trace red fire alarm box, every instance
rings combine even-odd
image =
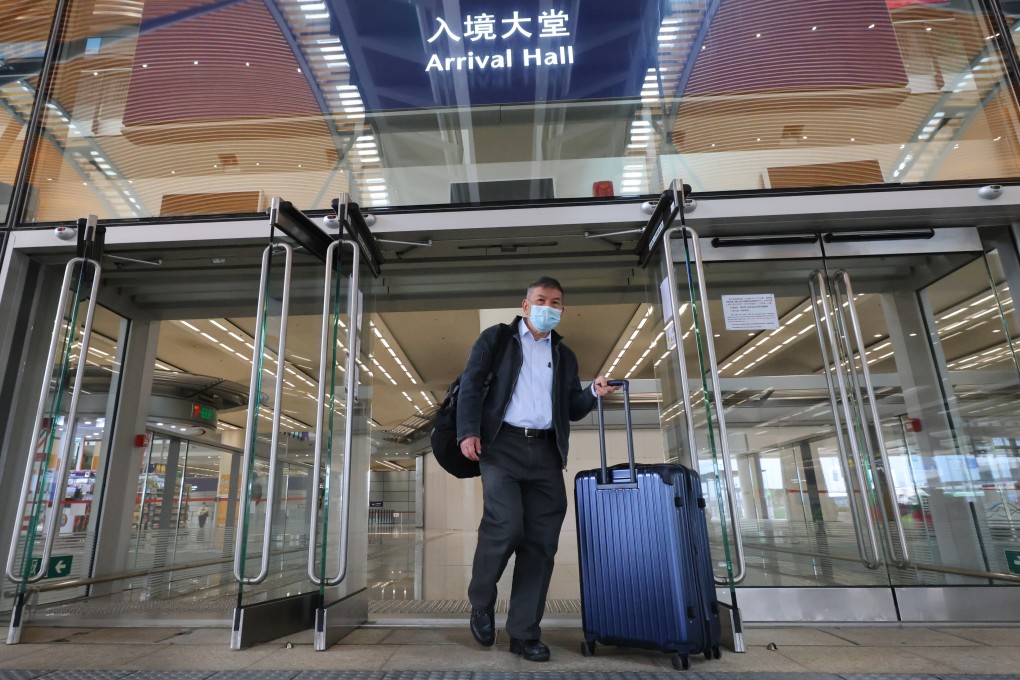
[[[920,418],[906,418],[904,420],[905,430],[909,432],[922,432],[922,424]]]
[[[612,181],[602,180],[604,181],[595,181],[593,184],[593,197],[613,197],[615,194],[613,183]]]
[[[147,448],[150,443],[150,435],[146,434],[137,434],[134,439],[134,446],[137,448]]]

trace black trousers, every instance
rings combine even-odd
[[[482,454],[480,461],[484,505],[468,593],[472,606],[479,609],[493,607],[497,597],[496,587],[512,554],[516,556],[506,631],[512,638],[538,639],[561,528],[567,509],[567,499],[561,460],[554,438],[538,439],[504,431]]]

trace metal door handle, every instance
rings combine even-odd
[[[874,389],[867,361],[862,333],[857,313],[849,274],[844,269],[834,273],[833,280],[843,286],[851,326],[856,341],[861,362],[861,371],[864,381],[871,417],[873,440],[884,469],[886,492],[891,503],[896,504],[896,490],[881,429],[881,423],[877,407]],[[904,568],[909,567],[910,560],[904,527],[898,512],[894,510],[892,521],[886,516],[886,534],[890,555],[897,567]],[[893,548],[892,523],[896,525],[896,539],[900,546],[902,558],[898,558]],[[862,413],[862,422],[867,424],[867,419]],[[852,366],[853,355],[849,357]],[[884,513],[884,506],[878,504]]]
[[[722,459],[725,478],[725,486],[738,562],[738,573],[732,577],[734,583],[741,583],[746,575],[746,563],[743,546],[743,541],[739,526],[735,496],[733,486],[733,474],[719,371],[707,295],[707,289],[699,238],[698,234],[690,227],[684,227],[685,239],[689,239],[694,255],[695,270],[702,299],[700,304],[713,392],[716,396],[715,403],[720,439],[719,443]]]
[[[690,404],[690,393],[681,333],[676,295],[679,290],[674,272],[671,241],[675,233],[681,233],[694,242],[695,267],[700,291],[704,297],[706,289],[698,236],[692,229],[683,226],[669,228],[662,238],[673,311],[673,319],[677,350],[678,364],[680,368],[682,397],[688,429],[688,436],[693,470],[698,471],[697,448],[694,432],[693,411]],[[712,378],[720,437],[720,448],[723,461],[723,481],[736,553],[737,571],[733,576],[733,583],[740,583],[746,577],[746,563],[736,510],[736,505],[732,487],[732,472],[721,393],[721,385],[715,360],[714,339],[706,301],[702,300],[702,312]],[[716,579],[716,585],[727,586],[729,582],[723,579]],[[696,310],[692,309],[692,314],[696,314]]]
[[[343,485],[340,499],[343,507],[338,568],[336,576],[328,578],[315,572],[315,559],[318,516],[318,502],[310,503],[311,517],[309,533],[308,576],[314,585],[334,586],[340,584],[346,576],[348,563],[348,540],[350,524],[350,481],[352,472],[353,414],[353,398],[355,386],[358,318],[360,317],[359,290],[360,252],[356,243],[348,240],[339,240],[332,243],[327,249],[321,339],[316,438],[314,452],[312,488],[317,495],[319,489],[324,437],[324,422],[327,406],[325,402],[326,365],[332,349],[336,341],[329,332],[330,305],[334,260],[341,246],[351,247],[353,258],[351,280],[347,308],[349,317],[345,374],[345,385],[347,397],[347,412],[345,424]],[[332,418],[332,404],[330,404],[328,417]],[[324,512],[328,502],[327,496]]]
[[[13,582],[19,584],[35,583],[41,580],[46,574],[61,511],[76,418],[89,345],[101,274],[101,267],[97,261],[81,257],[70,259],[65,268],[46,364],[46,372],[43,378],[27,463],[15,520],[7,563],[7,576]],[[79,359],[68,412],[65,417],[66,431],[61,443],[58,471],[54,481],[54,494],[48,516],[44,524],[46,534],[38,571],[32,574],[18,574],[15,570],[16,555],[23,521],[22,512],[27,500],[35,466],[35,436],[42,428],[53,364],[56,357],[68,294],[75,265],[81,265],[80,277],[84,277],[87,266],[94,269],[85,322],[80,342]],[[49,427],[48,437],[57,425],[57,414],[54,410]],[[43,469],[36,482],[44,488],[46,475]],[[74,328],[68,327],[67,343],[73,338]],[[34,529],[29,526],[29,536],[34,538]],[[58,380],[56,390],[60,392],[63,388]],[[91,224],[94,228],[94,217],[90,216]],[[31,551],[31,545],[26,545],[26,550]]]
[[[879,565],[877,540],[873,526],[869,522],[868,527],[874,558],[868,555],[864,537],[862,533],[859,509],[853,497],[854,493],[846,443],[840,419],[838,401],[832,381],[832,374],[836,375],[844,408],[846,412],[848,433],[851,427],[845,385],[838,366],[839,354],[833,321],[825,291],[827,287],[825,278],[821,271],[815,270],[808,277],[811,305],[823,360],[825,377],[835,424],[835,431],[840,463],[846,483],[850,512],[861,561],[868,569],[877,569]],[[825,338],[831,343],[833,358],[831,364]],[[824,319],[818,313],[818,306],[821,306]],[[858,474],[861,466],[857,462]],[[862,486],[862,494],[867,490]],[[866,510],[868,506],[865,500]]]
[[[671,229],[663,237],[664,256],[666,260],[667,279],[670,291],[670,311],[674,334],[674,342],[680,379],[680,387],[681,397],[687,429],[688,448],[690,456],[690,465],[693,470],[698,470],[697,447],[693,414],[689,398],[690,392],[688,375],[682,341],[682,332],[680,326],[680,309],[677,299],[678,285],[672,262]],[[668,346],[669,340],[667,328],[666,341]]]
[[[242,495],[239,516],[240,535],[235,538],[234,577],[241,584],[259,584],[267,577],[269,568],[269,552],[274,506],[282,398],[284,382],[284,367],[293,256],[293,249],[287,244],[277,243],[268,245],[263,254],[256,324],[256,339],[253,352],[246,435],[242,464],[241,491]],[[261,362],[265,348],[265,328],[267,285],[272,253],[278,250],[285,254],[285,264],[279,328],[279,339],[270,449],[268,477],[260,572],[254,577],[244,577],[245,559],[241,556],[245,551],[250,514],[248,508],[250,502],[249,479],[249,470],[253,462],[261,396],[260,382]]]

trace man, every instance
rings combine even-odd
[[[601,375],[587,388],[581,388],[576,357],[554,331],[563,310],[563,288],[554,278],[542,277],[530,285],[522,305],[523,314],[512,322],[500,365],[494,366],[503,325],[487,328],[475,343],[461,381],[457,416],[459,445],[464,456],[480,463],[484,506],[468,593],[472,606],[470,625],[473,636],[482,646],[491,646],[495,639],[494,608],[497,596],[496,586],[512,554],[516,557],[506,629],[510,638],[510,651],[530,661],[548,661],[550,649],[540,641],[540,627],[567,501],[562,469],[566,468],[570,421],[584,418],[596,404],[596,397],[616,391]],[[487,394],[483,387],[491,366],[493,375]]]

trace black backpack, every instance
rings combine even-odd
[[[460,385],[461,375],[452,383],[442,404],[435,417],[431,434],[431,446],[436,459],[447,472],[458,478],[468,478],[480,476],[479,462],[470,460],[463,455],[457,440],[457,401]],[[500,328],[494,358],[482,387],[483,402],[488,393],[495,371],[502,359],[514,327],[507,324],[500,324]]]

